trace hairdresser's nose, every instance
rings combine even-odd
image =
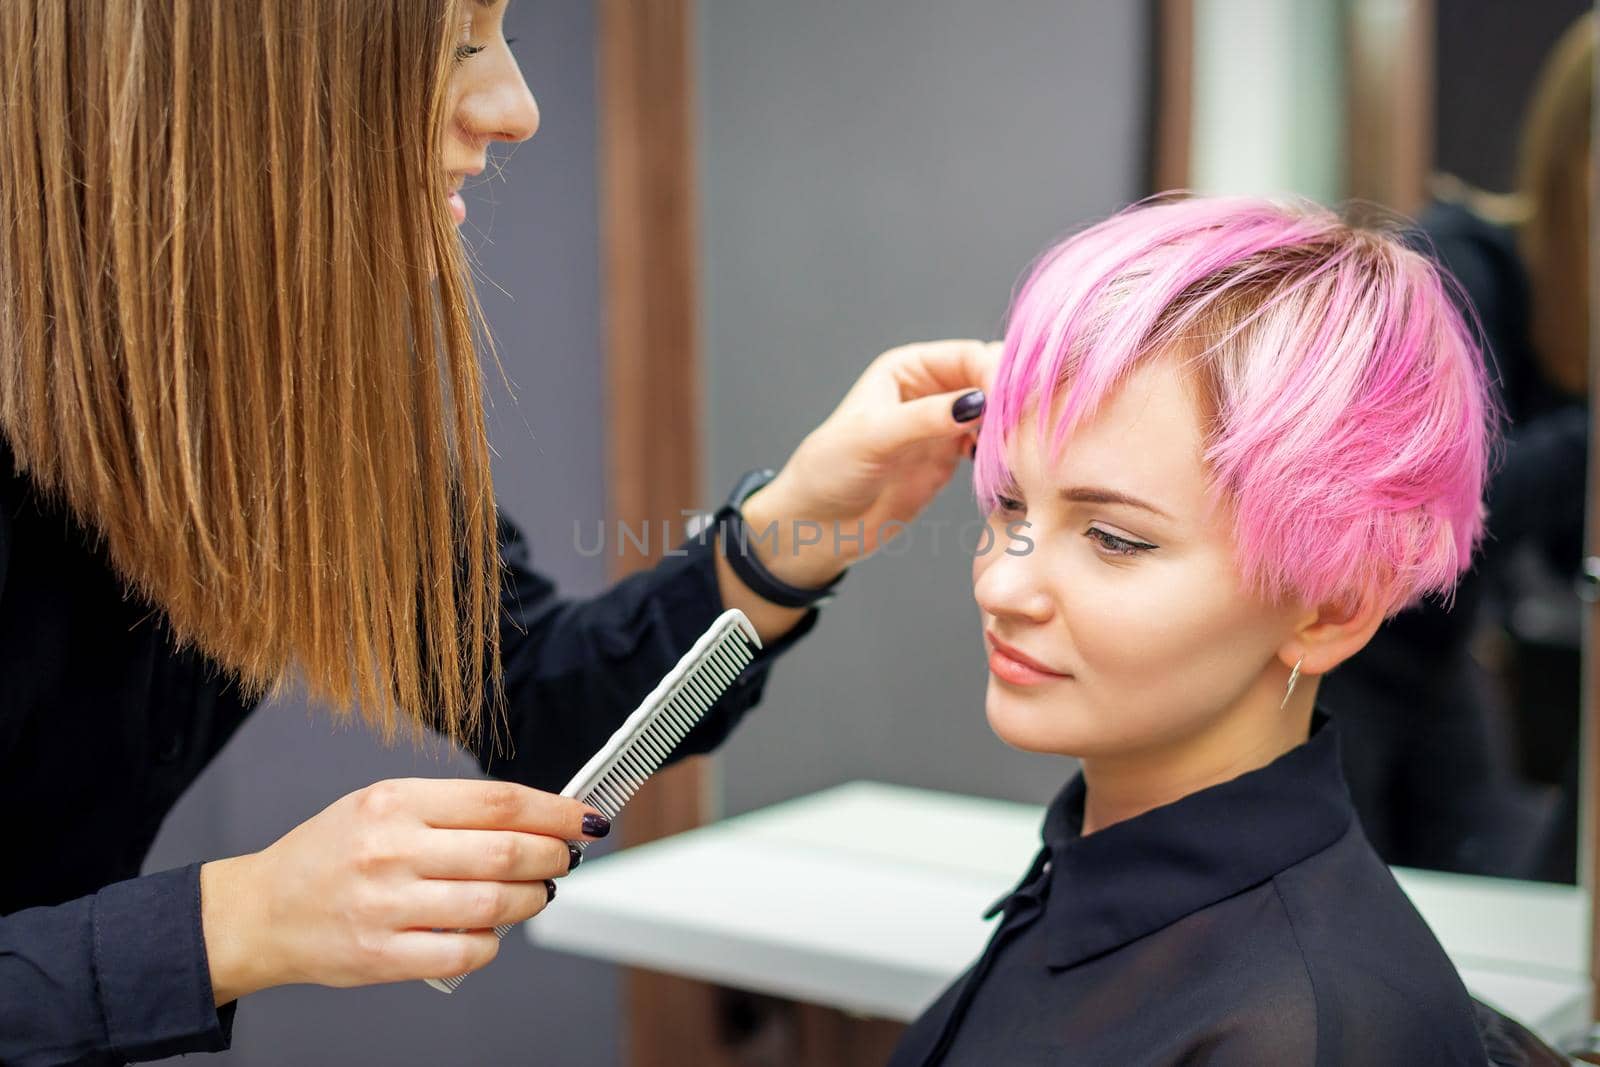
[[[458,105],[456,119],[470,137],[483,141],[520,142],[532,138],[540,124],[539,108],[516,63],[507,50],[502,50],[497,63],[463,93]]]
[[[984,550],[980,548],[974,559],[974,597],[983,612],[998,619],[1007,619],[1019,623],[1043,623],[1049,621],[1054,612],[1054,600],[1047,583],[1048,576],[1029,543],[1007,540],[1003,534]]]

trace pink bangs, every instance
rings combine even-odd
[[[1244,579],[1262,596],[1328,604],[1374,596],[1390,614],[1428,593],[1449,594],[1483,534],[1483,494],[1500,420],[1478,346],[1433,263],[1394,236],[1352,228],[1319,206],[1252,199],[1199,198],[1139,204],[1070,238],[1041,257],[1014,300],[978,449],[973,480],[985,512],[1009,477],[1004,452],[1029,409],[1056,415],[1038,419],[1036,447],[1049,450],[1052,467],[1073,427],[1094,414],[1134,367],[1158,354],[1179,356],[1191,367],[1209,404],[1206,468],[1233,511],[1236,555]]]

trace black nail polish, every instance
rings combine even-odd
[[[569,853],[569,872],[577,868],[582,860],[583,854],[582,850],[575,844],[569,842],[567,845]]]
[[[611,821],[605,815],[591,813],[583,815],[582,822],[582,829],[585,835],[593,837],[605,837],[611,831]]]
[[[956,422],[968,422],[982,414],[986,402],[985,393],[981,390],[972,390],[956,400],[952,408],[952,415]]]
[[[554,900],[556,896],[556,884],[553,880],[547,879],[544,883],[547,890],[547,904]]]

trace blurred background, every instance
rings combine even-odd
[[[465,192],[485,309],[514,389],[495,386],[491,422],[502,506],[528,531],[536,563],[575,597],[602,590],[618,564],[578,552],[575,531],[616,515],[617,393],[632,388],[607,360],[621,328],[610,302],[628,271],[606,141],[619,25],[686,19],[682,85],[691,130],[675,144],[687,206],[684,276],[657,279],[685,306],[679,328],[641,329],[637,358],[690,368],[693,497],[672,507],[715,507],[743,470],[780,464],[880,350],[913,339],[998,336],[1012,287],[1033,256],[1072,229],[1160,189],[1297,195],[1415,221],[1412,237],[1455,269],[1489,340],[1513,422],[1492,547],[1452,611],[1429,605],[1387,628],[1368,655],[1326,679],[1325,702],[1346,722],[1348,771],[1369,834],[1390,863],[1570,883],[1577,872],[1580,571],[1587,441],[1588,255],[1593,34],[1570,30],[1588,5],[1572,0],[1509,5],[1498,0],[813,0],[512,0],[506,28],[543,112],[539,134]],[[969,483],[960,476],[901,543],[853,572],[814,633],[774,669],[764,701],[714,760],[687,774],[705,815],[735,814],[860,777],[1043,804],[1074,770],[1066,761],[1008,750],[984,723],[985,662],[962,531],[977,515]],[[625,976],[614,967],[533,949],[511,936],[495,964],[450,998],[413,983],[367,990],[273,989],[242,1004],[228,1062],[239,1064],[627,1063]],[[283,700],[259,711],[168,820],[147,869],[259,849],[342,794],[386,776],[474,774],[459,753],[386,749],[357,725],[335,726],[326,711]]]

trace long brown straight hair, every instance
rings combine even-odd
[[[482,393],[477,310],[463,253],[448,215],[442,149],[459,0],[9,0],[0,4],[0,428],[32,482],[63,501],[98,537],[130,587],[164,611],[174,634],[225,666],[254,694],[299,677],[313,697],[359,711],[391,739],[397,725],[431,726],[458,740],[473,739],[499,687],[497,616],[499,570]]]

